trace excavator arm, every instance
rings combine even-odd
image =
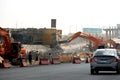
[[[70,37],[68,41],[70,42],[76,38],[79,37],[86,39],[92,42],[93,42],[93,47],[99,46],[101,42],[100,40],[94,37],[89,34],[80,32],[78,32],[76,33]]]
[[[11,43],[9,35],[9,32],[6,30],[2,28],[0,28],[0,34],[1,40],[0,47],[1,53],[0,51],[1,54],[0,55],[4,55],[11,52]]]
[[[70,42],[76,38],[79,37],[86,39],[92,42],[93,42],[93,46],[91,47],[95,48],[99,48],[112,47],[110,46],[105,45],[108,43],[114,47],[115,48],[116,48],[116,44],[118,44],[113,40],[111,39],[107,40],[103,39],[99,39],[87,33],[79,32],[76,33],[69,38],[68,41]]]

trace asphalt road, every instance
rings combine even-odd
[[[65,63],[65,64],[49,65],[41,65],[28,67],[24,67],[20,68],[18,67],[6,69],[0,69],[0,80],[120,80],[120,75],[116,74],[116,72],[112,71],[114,72],[100,72],[99,74],[95,75],[91,75],[90,72],[90,67],[89,63],[87,64],[83,63],[79,64]]]

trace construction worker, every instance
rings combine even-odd
[[[32,64],[32,52],[30,51],[28,55],[28,59],[30,64]]]
[[[35,54],[36,54],[35,58],[36,56],[35,61],[38,61],[39,54],[37,50]]]
[[[19,52],[18,56],[19,64],[23,64],[22,63],[23,56],[21,52]]]

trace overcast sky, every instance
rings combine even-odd
[[[56,19],[57,21],[57,29],[61,29],[63,30],[63,34],[68,34],[66,33],[73,32],[82,31],[82,28],[90,28],[94,27],[103,28],[111,26],[116,26],[116,24],[120,24],[120,0],[0,0],[0,27],[6,28],[42,28],[47,27],[45,28],[50,28],[51,24],[51,19]]]

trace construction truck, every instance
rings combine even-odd
[[[12,40],[11,41],[11,37],[9,31],[5,29],[1,28],[0,29],[0,56],[3,58],[0,60],[8,59],[11,63],[16,64],[16,62],[19,62],[15,60],[19,60],[18,59],[20,55],[21,53],[23,58],[26,57],[26,53],[23,47],[20,46],[22,46],[20,42],[16,42]]]

